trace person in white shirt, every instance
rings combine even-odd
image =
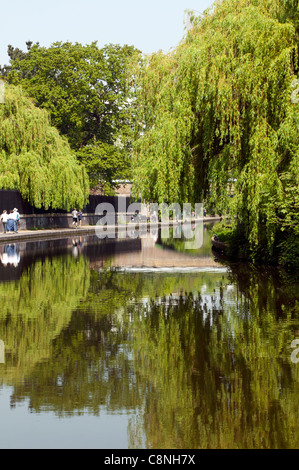
[[[77,229],[78,223],[78,212],[76,208],[72,211],[73,223],[73,225],[77,226],[76,227]]]
[[[2,213],[0,218],[2,222],[3,226],[4,233],[6,233],[6,229],[8,217],[7,211],[5,210],[4,209],[3,213]]]

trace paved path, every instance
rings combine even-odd
[[[17,241],[24,240],[35,240],[47,238],[60,238],[71,237],[77,234],[83,235],[84,234],[95,234],[95,226],[82,226],[84,227],[72,228],[43,229],[33,230],[21,230],[17,233],[11,232],[4,233],[0,233],[0,243],[5,242]]]
[[[11,232],[4,233],[0,233],[0,243],[15,242],[23,240],[25,241],[34,240],[45,239],[62,238],[71,237],[75,235],[96,235],[95,230],[96,226],[84,226],[76,228],[71,227],[69,228],[43,229],[34,230],[21,230],[17,233]],[[206,217],[204,218],[191,221],[193,222],[200,221],[207,222],[218,221],[222,218],[218,217]],[[116,229],[125,229],[128,225],[118,226],[108,226],[107,229],[115,230]],[[170,221],[169,226],[180,224],[182,222],[176,222]],[[168,224],[159,222],[158,227],[166,226]],[[150,222],[146,225],[150,228]]]

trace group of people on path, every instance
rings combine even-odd
[[[4,234],[8,232],[11,232],[18,233],[18,228],[20,217],[20,215],[17,208],[12,209],[8,214],[7,210],[3,210],[2,215],[1,213],[0,219],[3,225],[3,230]],[[72,225],[77,227],[82,225],[83,214],[81,210],[77,211],[76,207],[72,212],[73,221]]]
[[[76,207],[72,212],[73,222],[73,226],[75,225],[77,229],[78,225],[78,221],[80,227],[82,223],[83,214],[81,210],[77,211]]]
[[[18,228],[20,217],[20,215],[17,208],[12,209],[9,213],[5,210],[4,209],[0,217],[1,222],[2,221],[4,233],[9,232],[19,233],[18,232]]]

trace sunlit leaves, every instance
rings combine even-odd
[[[197,202],[204,199],[222,215],[228,211],[237,216],[238,225],[242,227],[252,254],[262,244],[271,255],[284,218],[279,225],[275,224],[283,194],[287,195],[286,179],[281,176],[290,170],[298,159],[298,109],[290,99],[292,91],[291,85],[298,71],[298,36],[296,30],[295,2],[259,0],[245,1],[228,0],[216,3],[212,10],[193,20],[185,38],[175,50],[167,54],[157,54],[147,58],[139,77],[140,122],[140,134],[135,145],[137,172],[135,185],[145,198],[161,200]],[[235,199],[228,197],[231,180],[234,188]]]
[[[23,197],[33,205],[37,207],[69,209],[73,206],[84,207],[89,193],[89,181],[84,167],[79,165],[65,138],[61,137],[56,129],[51,127],[48,113],[44,110],[39,109],[34,106],[31,100],[24,95],[20,88],[6,85],[5,102],[0,108],[0,118],[1,122],[0,135],[0,188],[7,189],[18,189]]]

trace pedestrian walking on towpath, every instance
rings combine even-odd
[[[82,210],[80,210],[79,209],[78,216],[79,225],[81,228],[83,215]]]
[[[18,233],[18,227],[19,223],[20,215],[17,208],[14,208],[13,212],[14,218],[14,232],[17,233]]]
[[[74,226],[75,225],[77,229],[78,225],[78,212],[76,208],[72,211],[73,223],[72,225]]]
[[[14,215],[13,210],[10,210],[10,212],[8,216],[7,224],[6,229],[7,232],[13,232],[14,230],[14,217],[15,219]]]
[[[8,214],[6,210],[3,210],[3,213],[2,213],[0,218],[1,220],[2,221],[4,234],[6,233],[6,230],[8,218]]]

